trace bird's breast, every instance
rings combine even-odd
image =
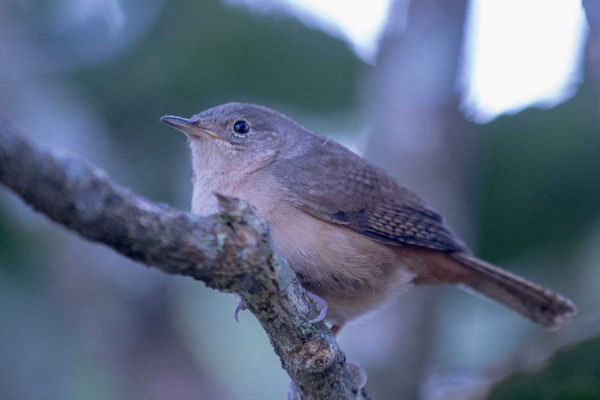
[[[192,213],[203,215],[208,215],[216,213],[219,211],[217,201],[215,194],[216,193],[232,196],[232,190],[235,186],[235,182],[233,182],[227,177],[222,174],[212,173],[196,174],[193,179],[193,190],[191,208]]]
[[[391,293],[412,280],[414,276],[397,256],[394,248],[375,241],[342,225],[338,225],[315,218],[294,205],[286,195],[286,190],[268,180],[268,176],[247,176],[243,179],[235,180],[205,174],[195,177],[192,204],[192,212],[203,215],[217,213],[218,209],[215,192],[245,200],[254,206],[259,214],[268,220],[276,249],[290,264],[305,287],[328,302],[329,307],[328,320],[340,324],[373,309],[387,299]]]

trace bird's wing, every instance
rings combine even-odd
[[[372,166],[363,159],[336,143],[321,140],[307,151],[293,158],[279,160],[272,166],[274,175],[281,185],[287,188],[292,203],[297,207],[317,218],[333,223],[343,225],[374,240],[393,245],[409,244],[448,252],[467,251],[466,247],[452,232],[446,225],[442,217],[426,205],[424,201],[404,187],[382,170]]]

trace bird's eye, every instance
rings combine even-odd
[[[249,133],[250,128],[247,122],[243,120],[236,121],[233,127],[234,132],[240,135],[245,135]]]

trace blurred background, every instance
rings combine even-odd
[[[549,332],[499,306],[451,287],[420,288],[407,292],[383,310],[344,329],[339,339],[348,359],[360,363],[369,374],[368,391],[375,399],[600,399],[600,311],[600,106],[600,4],[594,1],[484,0],[378,0],[349,2],[326,0],[210,0],[194,2],[178,0],[1,0],[0,11],[0,111],[37,143],[80,155],[105,170],[116,181],[153,200],[188,210],[191,197],[191,171],[185,137],[157,122],[162,114],[190,115],[226,101],[256,102],[281,110],[313,130],[332,137],[387,170],[427,199],[481,257],[569,296],[580,309],[574,322],[559,332]],[[107,248],[87,242],[33,212],[4,188],[0,192],[0,397],[7,399],[283,399],[290,383],[260,326],[250,313],[241,313],[239,325],[232,318],[237,299],[202,287],[200,283],[137,266]],[[508,379],[498,388],[490,389],[496,382],[537,365],[565,345],[584,343],[549,360],[545,369]]]

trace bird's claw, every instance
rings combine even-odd
[[[235,310],[234,315],[234,317],[235,321],[239,323],[238,315],[240,311],[242,311],[247,310],[247,306],[244,300],[240,298]]]
[[[312,299],[315,304],[316,308],[319,310],[319,314],[314,318],[308,321],[311,323],[316,323],[324,320],[328,310],[328,306],[326,301],[320,297],[310,292],[307,292],[309,297]]]
[[[348,362],[346,364],[351,372],[357,385],[359,390],[363,388],[366,384],[367,380],[367,375],[365,371],[358,363]]]

